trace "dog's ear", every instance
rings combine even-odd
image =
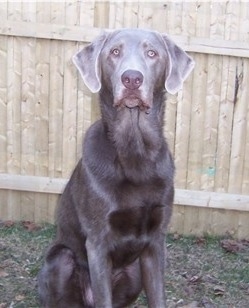
[[[162,37],[164,41],[168,55],[168,66],[166,70],[165,85],[166,90],[171,94],[175,94],[182,88],[184,80],[186,79],[194,67],[194,62],[192,58],[186,54],[186,52],[178,46],[166,35],[162,33]]]
[[[84,48],[78,52],[73,56],[73,62],[79,71],[82,78],[87,87],[94,93],[98,92],[101,87],[101,73],[99,61],[99,56],[108,35],[108,32],[104,32],[103,34],[99,36],[89,45]]]

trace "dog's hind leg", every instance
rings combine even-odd
[[[94,307],[92,294],[90,284],[90,280],[88,270],[77,264],[73,252],[68,248],[61,244],[56,244],[50,248],[44,265],[38,276],[38,289],[42,306],[48,308],[66,308],[70,307],[74,308],[87,307],[87,308]]]

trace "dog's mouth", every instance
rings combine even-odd
[[[140,98],[136,97],[126,97],[122,99],[121,102],[122,105],[128,108],[132,108],[139,107],[143,105],[143,101]]]
[[[139,97],[137,96],[131,95],[129,96],[123,97],[122,99],[118,100],[114,103],[114,106],[120,108],[127,108],[131,109],[138,108],[141,110],[148,110],[150,107],[151,106]]]

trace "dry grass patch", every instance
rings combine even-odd
[[[212,308],[216,307],[247,308],[249,301],[249,240],[237,241],[230,238],[221,238],[206,236],[201,238],[193,237],[184,237],[176,235],[168,235],[167,239],[168,255],[168,262],[165,280],[168,308],[179,307],[193,308],[198,307]],[[44,252],[49,243],[54,238],[55,226],[47,224],[40,226],[30,222],[15,223],[11,222],[1,222],[0,227],[0,308],[32,308],[39,307],[36,288],[36,276],[42,263]],[[146,307],[146,298],[142,294],[135,307]]]

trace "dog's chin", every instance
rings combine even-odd
[[[143,110],[148,110],[150,107],[150,105],[146,102],[141,99],[141,98],[133,96],[129,96],[121,99],[116,102],[115,102],[114,106],[120,108],[136,109]]]
[[[138,98],[134,97],[136,98],[131,98],[127,97],[129,98],[124,98],[122,101],[122,105],[128,108],[132,108],[130,109],[137,107],[142,106],[143,102]]]

